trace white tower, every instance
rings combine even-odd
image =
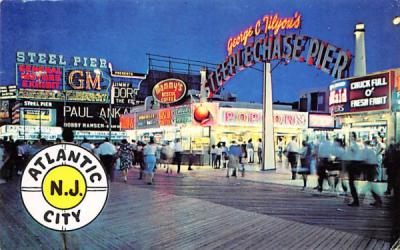
[[[355,50],[354,71],[354,76],[362,76],[366,75],[366,65],[365,44],[365,31],[364,24],[362,23],[357,23],[354,31],[355,39]]]

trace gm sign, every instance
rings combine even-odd
[[[86,90],[99,91],[103,89],[107,89],[109,83],[104,83],[103,84],[104,80],[101,76],[101,72],[99,72],[88,70],[72,70],[67,73],[67,83],[69,87],[73,90]]]

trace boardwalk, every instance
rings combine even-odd
[[[132,177],[138,173],[134,170],[130,175],[130,182],[126,185],[119,180],[111,184],[109,200],[103,212],[93,223],[78,231],[66,233],[66,245],[68,249],[192,249],[200,248],[207,249],[329,249],[389,249],[390,220],[386,205],[381,209],[376,209],[364,204],[359,208],[351,208],[346,206],[343,199],[329,194],[319,194],[313,191],[301,192],[297,187],[262,183],[251,180],[224,178],[222,172],[196,171],[183,178],[160,175],[156,176],[156,185],[149,186]],[[0,185],[0,249],[44,248],[57,249],[65,247],[60,233],[47,230],[34,222],[25,211],[21,203],[18,192],[18,182]]]

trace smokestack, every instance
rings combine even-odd
[[[362,76],[366,75],[366,65],[365,44],[365,31],[364,24],[362,23],[357,23],[354,31],[355,39],[355,50],[354,71],[354,76]]]

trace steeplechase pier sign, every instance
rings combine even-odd
[[[344,78],[346,73],[350,66],[352,58],[351,53],[347,50],[342,49],[327,42],[304,35],[296,34],[278,34],[279,31],[299,28],[301,24],[301,15],[297,12],[293,18],[280,19],[277,15],[270,17],[258,20],[255,25],[250,27],[236,36],[229,38],[227,47],[228,55],[222,63],[217,65],[216,70],[207,72],[207,86],[209,90],[209,97],[213,97],[224,84],[228,80],[238,72],[259,62],[270,62],[274,60],[283,60],[287,61],[292,60],[300,62],[304,62],[319,69],[335,78],[340,79]],[[262,29],[261,23],[265,28]]]

